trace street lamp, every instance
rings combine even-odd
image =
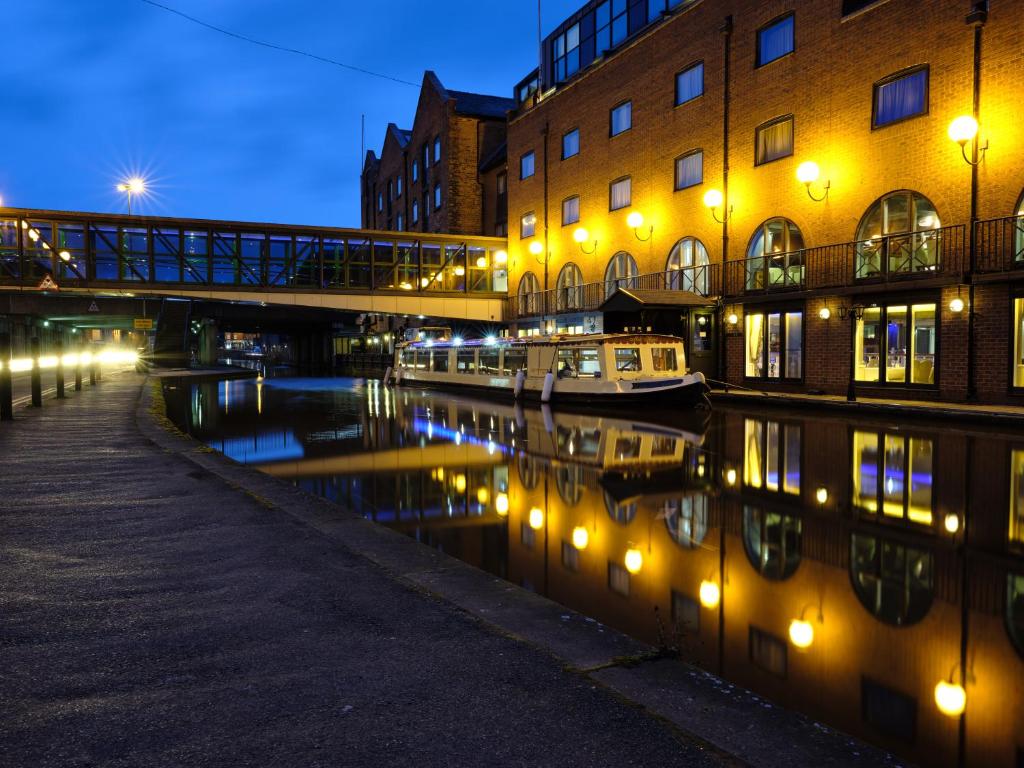
[[[117,191],[127,194],[128,216],[132,216],[132,200],[133,196],[140,196],[144,194],[146,190],[146,184],[144,179],[136,176],[128,179],[116,185]]]

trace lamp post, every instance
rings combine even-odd
[[[133,177],[116,185],[117,191],[127,194],[128,216],[132,215],[132,197],[142,195],[146,192],[146,185],[144,179],[137,177]]]
[[[850,358],[850,368],[847,395],[847,402],[856,402],[856,381],[855,377],[856,371],[856,334],[858,322],[862,320],[864,316],[865,307],[862,305],[854,305],[848,308],[844,307],[840,308],[840,315],[842,319],[850,319],[851,323],[850,340],[851,349]]]

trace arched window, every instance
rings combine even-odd
[[[707,250],[701,241],[692,237],[684,237],[675,244],[670,252],[666,265],[666,284],[669,289],[695,292],[704,296],[708,296],[708,269],[709,259]]]
[[[804,284],[804,268],[803,251],[805,247],[803,236],[798,226],[787,218],[777,217],[766,221],[755,230],[748,245],[745,274],[745,289],[750,290],[763,290],[768,288],[799,287]]]
[[[851,551],[850,568],[853,588],[863,606],[875,617],[886,623],[898,626],[910,625],[918,622],[927,614],[932,604],[934,587],[933,579],[934,559],[931,553],[875,536],[853,534],[851,538]]]
[[[743,535],[745,548],[748,559],[757,572],[770,580],[785,580],[794,574],[801,561],[800,549],[802,524],[801,518],[752,507],[745,507],[743,515]]]
[[[538,484],[540,477],[539,471],[537,463],[534,459],[524,452],[520,452],[518,456],[517,463],[520,481],[526,490],[533,490]]]
[[[540,286],[537,276],[532,272],[527,272],[522,277],[519,284],[518,293],[518,313],[520,317],[527,317],[533,315],[539,314],[541,310],[541,301]]]
[[[855,278],[879,277],[886,273],[899,274],[935,271],[940,264],[941,224],[934,205],[921,194],[906,189],[884,195],[870,207],[862,219],[857,229],[856,267]]]
[[[1012,643],[1019,654],[1024,658],[1024,574],[1011,574],[1008,576],[1007,591],[1006,626]]]
[[[666,527],[670,536],[679,546],[689,549],[699,547],[706,535],[708,526],[708,498],[704,493],[677,499],[669,499],[662,506],[660,514],[664,516]]]
[[[637,502],[620,503],[609,493],[605,490],[604,498],[606,509],[609,516],[613,521],[621,525],[627,525],[632,522],[637,513]]]
[[[556,299],[558,311],[569,311],[582,309],[583,303],[583,277],[580,269],[575,263],[568,263],[562,267],[557,278],[556,287],[557,298]]]
[[[618,288],[635,288],[637,284],[638,267],[634,259],[628,252],[620,251],[611,258],[606,269],[605,278],[606,297],[610,297]]]
[[[557,466],[555,475],[557,492],[563,501],[570,507],[575,506],[581,501],[584,491],[585,482],[583,465],[568,463]]]

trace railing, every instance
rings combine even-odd
[[[975,269],[979,273],[996,273],[1024,269],[1024,215],[977,221],[976,236],[977,259]]]
[[[491,294],[507,295],[507,267],[496,262],[496,254],[506,248],[506,240],[493,238],[468,238],[417,234],[161,218],[114,216],[0,208],[0,285],[38,287],[48,276],[61,287],[160,286],[235,288],[253,290],[365,292]]]
[[[752,293],[799,289],[804,288],[806,279],[805,260],[806,251],[771,254],[760,257],[728,262],[726,266],[725,283],[725,295],[741,295],[745,293]]]

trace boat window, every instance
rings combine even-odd
[[[1024,545],[1024,450],[1012,450],[1011,455],[1010,514],[1007,535],[1010,544],[1016,546]]]
[[[931,553],[878,537],[855,534],[851,536],[851,577],[855,592],[862,605],[873,615],[884,622],[899,626],[911,625],[921,620],[928,612],[933,601],[934,585],[933,577],[934,559]]]
[[[558,377],[563,378],[577,378],[600,377],[600,372],[598,348],[579,348],[574,347],[558,349]]]
[[[659,436],[654,438],[651,453],[652,457],[670,457],[675,456],[676,452],[677,442],[676,438]]]
[[[430,352],[430,370],[434,372],[447,372],[449,369],[449,355],[448,350],[434,350]]]
[[[459,349],[457,353],[456,361],[457,365],[456,369],[458,373],[467,374],[475,374],[476,370],[476,350],[470,349]]]
[[[502,370],[502,375],[514,375],[520,370],[526,367],[526,349],[505,349]]]
[[[641,440],[640,436],[634,436],[630,437],[621,437],[616,440],[615,447],[615,455],[619,460],[640,458],[641,452]]]
[[[641,370],[640,352],[639,348],[615,348],[616,372],[637,372]]]
[[[481,374],[492,375],[497,375],[501,373],[499,362],[499,350],[495,348],[480,349],[479,356],[478,370]]]
[[[400,365],[403,367],[415,367],[414,360],[415,362],[415,350],[411,349],[403,349],[400,354]]]
[[[652,348],[652,353],[653,367],[655,371],[673,372],[678,370],[677,356],[675,348]]]
[[[580,459],[587,458],[593,459],[599,456],[601,434],[600,430],[583,430],[577,427],[571,428],[559,426],[555,429],[559,455],[573,457]]]

